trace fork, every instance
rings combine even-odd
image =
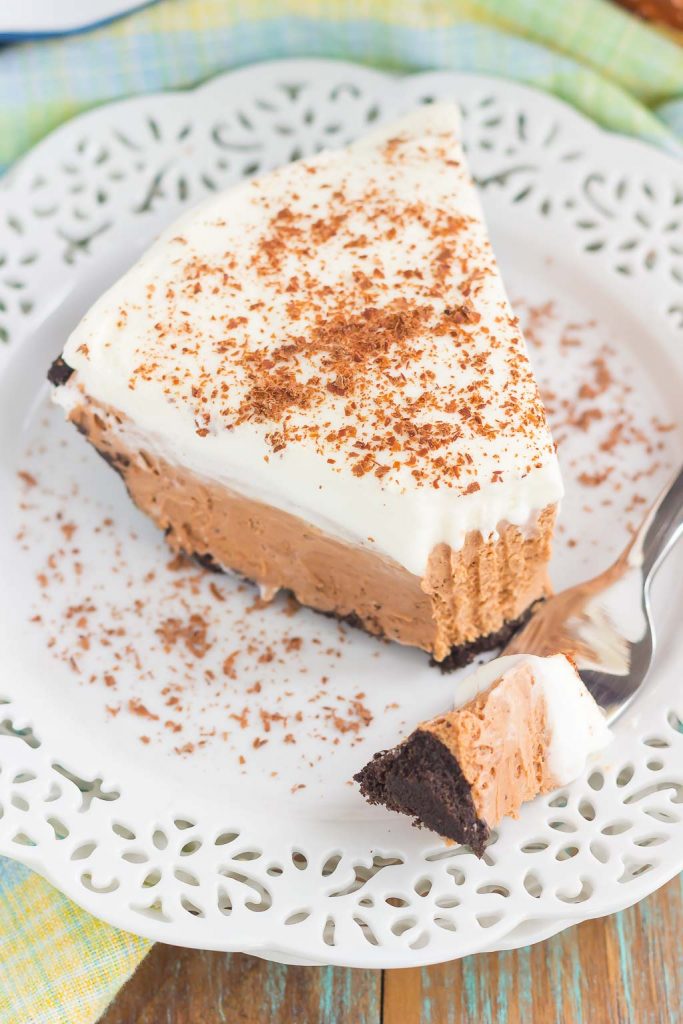
[[[586,686],[611,723],[628,707],[643,684],[653,659],[656,641],[650,606],[650,587],[657,570],[683,532],[683,468],[681,468],[648,511],[642,523],[616,561],[600,575],[560,592],[536,606],[530,619],[505,647],[503,654],[534,654],[542,656],[563,652],[572,657]]]

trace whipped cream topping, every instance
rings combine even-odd
[[[92,308],[68,340],[63,358],[76,372],[54,395],[67,410],[90,398],[123,413],[130,442],[252,498],[283,509],[348,542],[367,545],[423,577],[432,548],[442,541],[457,550],[471,530],[492,537],[501,522],[532,526],[537,511],[561,498],[562,486],[555,451],[518,323],[509,306],[459,140],[459,112],[451,103],[424,108],[342,151],[325,152],[214,196],[176,222]]]
[[[504,686],[506,673],[522,664],[530,666],[535,695],[544,701],[546,722],[549,733],[549,741],[546,755],[549,771],[558,786],[571,782],[581,774],[590,755],[602,749],[610,742],[611,734],[603,713],[583,683],[572,663],[562,654],[545,657],[520,654],[493,659],[470,674],[459,684],[455,708],[461,707],[495,683]]]

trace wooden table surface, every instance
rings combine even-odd
[[[384,971],[282,966],[246,956],[194,951],[168,946],[157,945],[102,1019],[102,1024],[259,1024],[471,1024],[680,1024],[683,1020],[683,879],[683,875],[637,906],[607,919],[581,924],[544,943],[511,952],[483,955],[424,969]]]

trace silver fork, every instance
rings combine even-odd
[[[553,596],[537,606],[527,624],[513,637],[504,650],[504,654],[528,653],[542,656],[564,651],[573,658],[584,682],[596,701],[604,710],[611,724],[633,700],[645,679],[654,655],[656,639],[650,611],[650,586],[656,571],[683,532],[683,469],[680,469],[649,510],[641,525],[617,560],[602,574]]]

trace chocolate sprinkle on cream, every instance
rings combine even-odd
[[[76,372],[55,397],[69,410],[91,401],[121,417],[121,429],[148,439],[155,452],[211,480],[295,514],[328,533],[374,548],[421,578],[438,543],[459,549],[473,530],[491,538],[503,521],[525,528],[561,497],[562,488],[553,443],[519,324],[507,300],[459,140],[459,112],[454,105],[440,104],[419,110],[342,151],[320,153],[215,196],[181,218],[89,312],[69,340],[64,359]]]

